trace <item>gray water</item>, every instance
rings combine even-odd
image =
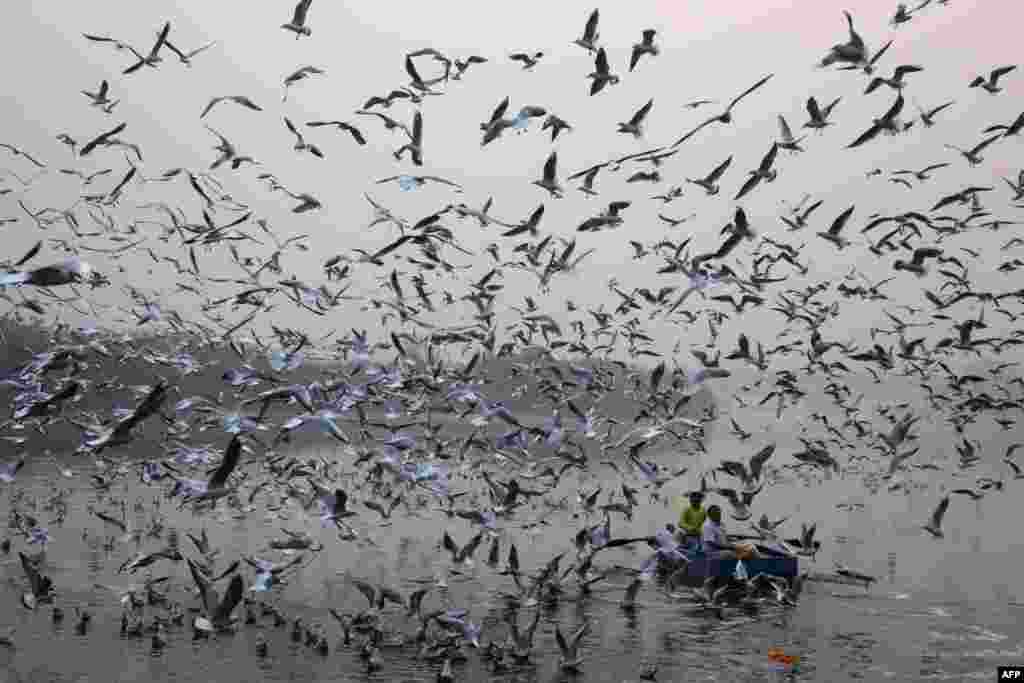
[[[444,528],[461,544],[475,532],[467,521],[432,511],[435,501],[412,517],[397,509],[392,526],[379,526],[377,514],[355,502],[357,540],[343,540],[293,501],[282,505],[258,495],[250,509],[219,503],[215,511],[196,514],[163,497],[168,485],[142,485],[130,455],[123,455],[122,475],[108,492],[97,491],[88,480],[97,468],[91,458],[52,455],[31,459],[14,483],[0,488],[0,510],[14,507],[34,515],[50,532],[44,567],[68,616],[62,624],[53,625],[48,605],[31,612],[19,604],[26,585],[16,551],[38,551],[12,530],[13,552],[1,557],[0,632],[14,626],[14,647],[0,649],[0,681],[434,681],[439,665],[417,660],[415,645],[385,651],[381,670],[367,674],[354,646],[344,647],[328,608],[354,612],[367,604],[346,576],[388,583],[406,592],[434,579],[450,564],[438,546]],[[593,626],[583,645],[587,658],[579,681],[638,681],[642,665],[656,664],[660,681],[760,681],[785,676],[768,670],[767,649],[777,647],[802,658],[796,680],[838,681],[991,679],[997,665],[1022,661],[1020,609],[1012,604],[1024,600],[1018,569],[1024,556],[1024,534],[1013,511],[1014,488],[971,502],[956,495],[946,522],[946,538],[935,540],[919,529],[934,502],[923,493],[869,493],[858,476],[811,482],[779,480],[759,497],[756,511],[774,517],[794,515],[787,528],[796,534],[801,520],[818,519],[824,548],[815,561],[801,560],[803,570],[829,571],[834,559],[880,578],[870,589],[811,581],[796,608],[726,609],[721,618],[701,612],[690,598],[672,597],[654,582],[641,590],[636,611],[624,611],[618,604],[629,577],[622,573],[594,586],[591,596],[578,599],[573,586],[555,609],[546,609],[536,636],[534,663],[493,675],[476,651],[455,668],[456,681],[560,681],[553,623],[568,632],[589,618]],[[118,566],[140,549],[150,552],[166,546],[173,529],[185,556],[195,552],[184,534],[205,529],[220,552],[218,570],[245,553],[281,562],[287,555],[267,549],[267,539],[283,537],[280,527],[310,532],[324,543],[321,552],[303,551],[305,565],[277,589],[257,596],[310,623],[324,623],[332,637],[327,657],[289,639],[290,626],[275,629],[271,617],[204,641],[193,641],[189,625],[171,629],[165,650],[153,651],[149,637],[121,638],[118,596],[106,586],[125,588],[147,575],[116,574]],[[572,562],[572,536],[584,522],[574,515],[578,479],[568,475],[547,500],[570,496],[564,512],[530,505],[510,520],[499,521],[502,562],[495,570],[485,564],[489,543],[482,544],[474,566],[449,575],[448,589],[433,588],[423,607],[463,606],[483,629],[482,642],[506,639],[501,592],[513,590],[511,579],[497,575],[514,540],[525,571],[533,571],[559,552],[568,551],[563,569]],[[613,537],[649,534],[678,515],[673,498],[688,486],[685,476],[664,489],[664,500],[641,504],[631,525],[615,515]],[[144,533],[142,539],[123,539],[105,551],[104,538],[120,533],[88,512],[89,505],[113,513],[124,499],[134,527]],[[198,604],[185,562],[155,564],[152,576],[171,576],[169,595],[189,607]],[[637,567],[649,551],[643,544],[636,549],[603,552],[597,565]],[[296,454],[342,461],[342,474],[353,472],[350,458],[330,446],[312,446]],[[585,489],[618,487],[618,477],[603,465],[585,477]],[[96,616],[86,636],[74,632],[74,606],[87,606]],[[415,624],[396,609],[389,628],[411,634]],[[57,524],[52,500],[59,489],[68,514]],[[144,534],[157,517],[166,525],[159,539]],[[256,656],[257,633],[269,641],[268,657]],[[477,482],[455,474],[451,489],[462,490]],[[541,517],[549,523],[526,531],[519,526]],[[729,531],[742,532],[745,525],[727,518]],[[255,572],[242,564],[247,589]],[[837,502],[864,506],[837,508]]]

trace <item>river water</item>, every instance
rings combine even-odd
[[[490,543],[481,545],[474,565],[452,571],[439,543],[445,528],[461,544],[475,533],[468,521],[436,511],[436,500],[408,515],[399,507],[390,525],[380,526],[378,514],[362,507],[350,457],[330,445],[303,445],[293,454],[339,462],[341,482],[352,491],[356,540],[344,540],[298,504],[281,496],[255,496],[252,506],[219,504],[215,510],[196,514],[165,497],[168,484],[141,484],[130,447],[104,476],[122,472],[108,491],[97,490],[90,477],[98,472],[91,457],[47,454],[30,459],[15,481],[0,488],[0,507],[34,515],[49,531],[43,571],[53,579],[66,619],[54,625],[48,605],[31,612],[19,604],[26,585],[17,550],[38,551],[12,529],[13,552],[0,558],[0,633],[13,626],[13,647],[0,647],[0,681],[420,681],[435,680],[439,665],[417,659],[414,645],[385,650],[382,669],[368,674],[355,646],[345,647],[328,608],[355,612],[367,603],[346,577],[385,582],[405,592],[431,584],[424,607],[463,607],[483,629],[482,642],[506,639],[501,592],[512,590],[512,581],[484,563]],[[801,657],[795,680],[991,680],[997,665],[1024,662],[1021,644],[1024,595],[1019,568],[1024,557],[1024,526],[1017,523],[1012,486],[976,501],[955,495],[945,522],[946,538],[936,540],[920,529],[936,500],[925,490],[864,487],[862,474],[808,482],[781,474],[759,497],[754,513],[793,517],[785,529],[797,533],[800,521],[818,520],[824,548],[815,561],[802,560],[802,570],[828,572],[834,560],[879,577],[871,589],[810,581],[797,608],[728,609],[720,616],[702,613],[689,598],[673,597],[653,582],[643,588],[634,612],[619,607],[628,575],[614,572],[587,597],[578,598],[572,586],[556,608],[544,609],[532,664],[493,674],[476,651],[453,669],[459,681],[555,681],[566,677],[558,670],[554,623],[569,631],[587,619],[593,624],[582,645],[587,658],[578,681],[638,681],[643,666],[654,665],[660,681],[761,681],[786,676],[768,669],[767,651],[773,647]],[[141,549],[151,553],[176,540],[185,556],[196,554],[185,534],[206,530],[219,553],[218,570],[244,554],[282,562],[289,556],[267,548],[268,539],[282,537],[281,528],[311,533],[324,544],[319,552],[302,551],[304,565],[275,590],[257,596],[278,606],[286,616],[326,626],[332,649],[325,657],[289,638],[290,626],[276,627],[269,616],[207,640],[194,641],[189,627],[171,627],[166,648],[154,652],[150,639],[119,636],[121,609],[116,592],[147,576],[116,573],[119,566]],[[559,552],[568,551],[563,569],[572,561],[572,537],[582,524],[575,503],[577,489],[618,488],[618,476],[609,466],[598,466],[582,482],[568,474],[546,500],[568,497],[564,510],[538,503],[497,524],[503,565],[510,542],[516,542],[524,571],[534,571]],[[631,523],[614,515],[612,537],[650,534],[679,514],[673,498],[694,482],[685,475],[664,488],[661,501],[644,498]],[[188,607],[198,603],[186,563],[163,561],[152,567],[152,576],[169,576],[168,594]],[[648,549],[642,545],[604,552],[598,565],[638,567]],[[116,515],[122,500],[138,537],[128,538],[90,513],[92,508]],[[95,619],[85,636],[74,629],[76,605],[90,609]],[[415,624],[395,608],[389,628],[411,634]],[[466,489],[479,478],[455,472],[451,489]],[[663,462],[698,466],[697,456],[661,455]],[[258,634],[268,641],[268,655],[256,656]],[[156,518],[165,526],[159,537],[146,534]],[[254,571],[242,563],[247,588],[253,584]],[[729,531],[744,531],[744,525],[725,517]],[[66,509],[63,524],[56,520],[58,507]],[[448,588],[434,586],[444,574]]]

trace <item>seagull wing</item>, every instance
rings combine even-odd
[[[858,147],[868,142],[877,136],[881,129],[877,125],[873,125],[863,133],[856,139],[846,147],[849,149]]]
[[[732,163],[733,156],[731,155],[711,172],[705,179],[706,182],[710,184],[717,182]]]
[[[760,88],[772,78],[774,74],[770,74],[761,79],[730,102],[729,106],[727,107],[726,111],[730,111],[735,105],[745,97]]]
[[[936,529],[940,529],[943,518],[948,508],[950,500],[949,496],[947,494],[939,503],[932,514],[931,521],[932,526]]]
[[[807,111],[812,120],[817,121],[825,120],[824,119],[816,98],[812,96],[808,98],[806,105]]]
[[[972,149],[969,153],[973,156],[978,154],[990,145],[996,140],[1002,137],[1001,133],[992,136],[984,140]]]
[[[292,24],[296,26],[302,26],[305,24],[307,15],[311,5],[312,0],[300,0],[295,7],[292,22]]]
[[[237,465],[240,458],[242,447],[240,438],[235,434],[226,449],[221,464],[211,477],[209,483],[209,488],[214,489],[223,487],[227,482],[230,475]]]
[[[848,221],[852,214],[856,206],[851,206],[837,217],[827,232],[832,235],[837,236]]]
[[[755,188],[760,183],[761,177],[755,174],[751,174],[740,190],[734,198],[734,201],[739,200]]]

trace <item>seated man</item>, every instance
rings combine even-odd
[[[721,508],[717,505],[711,505],[707,510],[707,518],[704,523],[702,529],[701,542],[705,553],[718,559],[730,559],[735,557],[735,546],[728,541],[725,531],[721,523],[722,513]]]
[[[706,517],[706,513],[702,506],[703,493],[699,491],[694,491],[689,494],[689,505],[680,514],[678,538],[681,543],[688,545],[698,542],[701,536]]]

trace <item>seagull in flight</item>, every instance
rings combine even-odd
[[[972,166],[976,166],[982,163],[983,159],[980,155],[981,152],[995,141],[1003,137],[1002,132],[985,139],[970,150],[966,150],[952,145],[944,145],[945,148],[954,150],[960,153],[968,162]]]
[[[200,115],[200,119],[205,118],[213,108],[222,102],[227,101],[233,102],[237,104],[253,111],[263,111],[262,107],[256,104],[248,97],[240,95],[234,95],[230,96],[225,96],[213,97],[204,109]]]
[[[997,94],[1003,90],[998,85],[999,78],[1015,70],[1018,66],[1012,65],[1010,66],[1005,66],[992,70],[986,79],[984,76],[977,76],[970,84],[971,88],[981,87],[991,94]]]
[[[590,15],[585,26],[583,35],[572,43],[577,45],[592,53],[598,51],[597,42],[600,36],[598,29],[599,15],[599,9],[594,9]]]
[[[548,191],[554,198],[562,198],[564,190],[558,182],[556,177],[557,171],[557,151],[553,151],[549,156],[544,165],[542,178],[531,183]]]
[[[944,534],[941,528],[943,518],[949,506],[950,499],[948,495],[942,498],[932,514],[928,523],[922,527],[936,538],[943,538]]]
[[[731,164],[733,157],[731,154],[727,159],[722,162],[706,176],[702,179],[687,179],[687,182],[698,185],[704,189],[708,196],[717,195],[720,190],[718,181]]]
[[[93,93],[82,89],[82,94],[90,98],[92,106],[103,108],[109,113],[108,106],[111,110],[117,103],[117,101],[113,101],[108,97],[109,87],[109,82],[103,79],[97,92]]]
[[[413,121],[412,132],[410,136],[410,141],[394,152],[394,156],[397,160],[401,160],[405,152],[409,152],[414,165],[419,166],[423,166],[422,157],[422,144],[423,126],[422,115],[420,111],[416,111]]]
[[[804,127],[814,129],[820,132],[826,127],[833,124],[828,119],[833,109],[841,98],[838,97],[823,109],[820,108],[816,98],[812,96],[807,101],[806,108],[811,120],[802,125]]]
[[[333,126],[339,131],[343,130],[349,133],[360,146],[367,144],[365,138],[359,129],[349,123],[337,120],[331,121],[312,121],[305,124],[308,127],[314,127]]]
[[[845,43],[834,45],[820,63],[821,68],[827,67],[836,62],[859,65],[867,61],[867,49],[863,40],[854,28],[852,16],[849,12],[844,10],[844,14],[848,23],[849,40]]]
[[[316,145],[306,142],[302,134],[288,117],[284,117],[284,122],[288,130],[296,137],[296,141],[293,147],[294,151],[307,151],[319,158],[324,158],[322,151]]]
[[[311,36],[311,28],[306,25],[308,13],[313,0],[300,0],[295,7],[293,17],[291,21],[281,25],[282,29],[295,33],[297,41],[302,36]]]
[[[624,123],[622,122],[618,123],[618,132],[631,134],[634,138],[639,139],[642,135],[642,126],[653,105],[653,97],[647,103],[637,110],[629,121]]]
[[[670,148],[676,148],[706,126],[716,122],[726,124],[732,123],[732,110],[740,101],[760,88],[772,78],[774,74],[770,74],[762,78],[731,101],[726,109],[721,114],[711,117],[686,134],[674,143]]]
[[[763,158],[758,168],[750,172],[750,176],[733,199],[737,201],[749,193],[763,180],[767,182],[775,181],[778,171],[772,168],[777,155],[777,151],[779,147],[778,143],[774,143],[769,151]]]
[[[143,56],[135,50],[129,46],[125,46],[139,59],[136,63],[130,66],[123,71],[124,76],[137,71],[144,66],[148,66],[152,68],[156,68],[158,64],[162,62],[162,58],[159,53],[164,46],[169,33],[171,24],[167,21],[160,32],[156,41],[148,55]]]
[[[893,135],[898,133],[901,127],[898,117],[904,105],[904,98],[900,93],[896,100],[887,112],[880,118],[874,119],[871,127],[850,144],[846,148],[854,148],[860,146],[873,139],[881,132]]]
[[[644,55],[658,56],[660,50],[654,43],[654,38],[657,30],[651,29],[642,30],[642,38],[641,42],[633,45],[631,54],[629,70],[632,73],[640,58]]]
[[[592,80],[590,91],[591,96],[595,95],[603,90],[606,86],[618,84],[620,80],[619,76],[611,73],[606,52],[604,48],[600,48],[597,52],[595,59],[595,70],[586,77]]]

